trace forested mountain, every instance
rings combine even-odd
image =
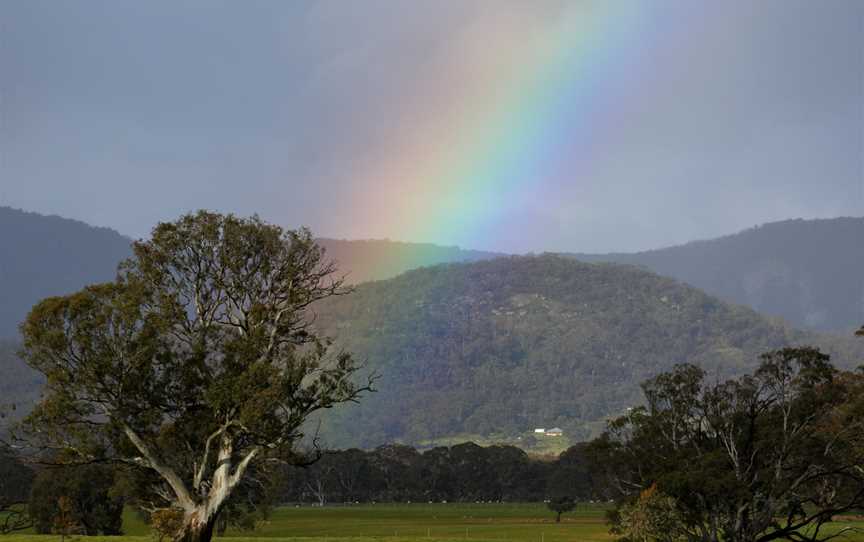
[[[659,274],[675,278],[731,302],[747,305],[764,314],[781,316],[796,326],[820,330],[846,331],[857,328],[864,320],[864,217],[815,220],[792,220],[770,223],[729,236],[662,249],[630,254],[573,254],[582,261],[606,261],[641,265]]]
[[[728,304],[681,283],[629,265],[586,263],[554,256],[493,258],[496,254],[445,247],[376,241],[321,241],[352,283],[392,276],[410,268],[450,261],[469,261],[414,270],[391,279],[359,285],[355,293],[318,306],[319,324],[381,373],[380,392],[365,399],[360,406],[341,410],[323,429],[333,445],[374,445],[397,439],[415,443],[435,442],[452,435],[518,435],[536,426],[562,426],[569,437],[585,437],[602,424],[602,418],[640,400],[638,382],[681,361],[696,361],[723,375],[753,367],[759,352],[791,343],[820,343],[839,353],[839,364],[860,364],[864,342],[799,332],[744,307]],[[582,260],[615,260],[633,263],[799,323],[825,328],[856,329],[861,323],[864,218],[773,223],[728,237],[637,254],[577,255]],[[91,227],[80,222],[0,207],[0,337],[14,338],[18,324],[33,304],[45,296],[76,291],[86,284],[112,279],[117,264],[128,255],[130,240],[111,230]],[[26,402],[36,395],[40,381],[14,357],[15,342],[1,342],[0,347],[0,402]]]
[[[73,292],[87,284],[114,279],[117,264],[130,254],[130,240],[111,229],[93,227],[78,221],[26,212],[6,207],[0,207],[0,338],[17,335],[17,327],[34,303],[45,297]]]
[[[444,263],[478,261],[503,256],[498,253],[462,249],[455,247],[421,243],[408,243],[383,240],[341,240],[322,238],[317,241],[327,250],[327,256],[336,262],[340,273],[345,274],[347,281],[353,284],[369,281],[387,279],[416,268]]]
[[[570,437],[586,437],[602,425],[603,419],[641,401],[639,382],[680,362],[696,362],[718,377],[741,373],[755,366],[760,352],[792,344],[813,343],[828,347],[838,364],[848,366],[863,358],[864,342],[792,330],[779,320],[770,320],[745,307],[727,304],[694,288],[636,267],[610,263],[594,264],[548,255],[539,257],[509,257],[468,264],[448,264],[412,271],[390,280],[359,285],[354,294],[333,299],[317,307],[318,325],[340,339],[339,343],[368,361],[370,369],[380,372],[379,392],[329,417],[322,429],[328,444],[369,446],[396,440],[412,443],[429,443],[451,435],[518,435],[537,427],[561,426]]]

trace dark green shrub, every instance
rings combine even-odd
[[[122,515],[124,500],[111,492],[114,482],[114,473],[109,467],[94,465],[73,467],[61,467],[46,469],[38,474],[31,490],[29,510],[36,532],[42,534],[49,534],[55,530],[56,520],[61,513],[59,502],[63,499],[67,500],[69,509],[65,513],[71,516],[69,520],[80,526],[81,531],[87,535],[122,535]]]

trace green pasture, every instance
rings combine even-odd
[[[388,537],[416,540],[432,539],[443,540],[499,540],[553,542],[569,540],[609,540],[602,510],[598,508],[585,508],[564,516],[561,524],[555,524],[553,514],[542,505],[532,504],[412,504],[408,505],[370,505],[329,509],[325,508],[281,509],[273,516],[270,525],[264,525],[255,536],[283,536],[286,531],[296,532],[298,537]]]
[[[258,542],[262,538],[292,539],[297,542],[416,542],[497,541],[536,542],[607,541],[615,539],[608,532],[602,507],[582,505],[573,513],[565,514],[560,524],[554,523],[554,515],[541,504],[363,504],[365,505],[316,507],[285,507],[277,509],[270,519],[253,532],[229,531],[226,536],[234,542]],[[148,529],[133,512],[128,512],[124,519],[124,529],[127,535],[122,537],[74,537],[73,542],[153,542]],[[15,534],[2,537],[1,542],[53,542],[60,539],[58,535]],[[864,527],[864,522],[836,522],[829,527],[831,532],[846,526]],[[857,533],[841,540],[864,542],[864,535]]]

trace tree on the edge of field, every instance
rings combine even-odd
[[[192,542],[209,541],[220,512],[254,467],[296,457],[293,447],[303,436],[301,426],[311,413],[357,399],[372,386],[372,375],[358,384],[355,380],[360,367],[348,352],[334,350],[331,340],[315,331],[310,306],[323,299],[348,292],[308,230],[288,231],[254,218],[247,219],[201,211],[155,227],[151,239],[133,244],[133,256],[120,266],[116,281],[88,287],[72,295],[44,299],[33,308],[21,328],[24,340],[22,356],[29,365],[47,377],[42,400],[17,428],[16,437],[34,447],[58,453],[72,462],[112,461],[141,472],[147,495],[138,495],[138,503],[148,511],[174,507],[183,511],[183,524],[174,539]]]
[[[577,504],[575,500],[568,496],[563,496],[554,498],[548,501],[547,504],[548,509],[556,513],[556,523],[560,523],[562,514],[573,511],[576,508]]]
[[[18,462],[13,452],[5,447],[0,445],[0,534],[7,534],[17,531],[27,530],[32,527],[33,523],[26,510],[26,497],[33,479],[33,474],[30,469]]]
[[[605,470],[608,483],[619,490],[619,505],[622,509],[646,488],[654,487],[673,500],[677,514],[676,536],[691,541],[769,542],[775,540],[824,541],[854,529],[847,527],[826,534],[823,527],[835,516],[864,507],[864,375],[834,370],[826,355],[813,348],[789,348],[762,354],[760,367],[752,375],[713,384],[704,382],[704,372],[694,365],[681,365],[642,384],[648,404],[611,423],[609,431],[595,443],[600,459],[596,468]]]
[[[625,504],[612,512],[614,520],[612,532],[623,537],[627,542],[677,542],[687,539],[680,526],[683,522],[675,499],[658,491],[656,483],[640,492],[634,502]]]
[[[54,530],[56,518],[62,513],[68,515],[80,528],[81,533],[88,536],[105,535],[109,536],[122,534],[122,516],[125,500],[114,492],[115,472],[109,466],[93,464],[47,468],[40,471],[34,480],[28,501],[27,510],[37,534],[50,534]],[[62,498],[69,509],[64,511],[58,507]]]
[[[60,496],[57,501],[57,512],[53,519],[53,532],[61,535],[61,542],[65,542],[66,538],[72,535],[81,533],[83,529],[76,519],[74,511],[74,505],[71,499],[65,496]]]

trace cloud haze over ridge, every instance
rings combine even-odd
[[[510,252],[552,250],[587,252],[638,250],[724,234],[759,223],[787,218],[864,215],[864,3],[853,0],[816,3],[794,0],[695,2],[466,1],[150,2],[6,0],[0,8],[0,204],[72,217],[140,237],[156,222],[200,207],[251,214],[288,226],[306,224],[322,236],[434,242]]]

